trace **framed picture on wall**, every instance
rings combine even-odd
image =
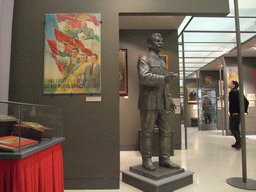
[[[238,73],[238,67],[228,67],[226,68],[227,78],[227,84],[231,83],[229,82],[231,81],[235,81],[239,82]]]
[[[188,103],[197,103],[197,88],[189,88],[187,89],[188,99]]]
[[[60,14],[46,14],[45,25],[44,74],[43,94],[101,94],[101,13],[62,13]]]
[[[169,73],[169,57],[167,53],[160,53],[161,60],[162,59],[165,63],[168,71]]]
[[[238,67],[228,67],[226,68],[227,80],[227,85],[229,85],[230,81],[235,81],[239,82],[239,80]],[[228,86],[227,89],[229,93],[231,90]]]
[[[127,49],[120,49],[119,52],[119,95],[122,96],[127,96],[128,94],[128,74],[127,57]]]
[[[165,62],[167,69],[168,73],[169,71],[169,57],[167,53],[160,53],[160,55],[161,59]],[[170,84],[168,84],[168,88],[170,88]]]

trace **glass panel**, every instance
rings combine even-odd
[[[178,29],[178,34],[180,34],[191,18],[193,16],[186,16],[182,23],[181,24]]]
[[[187,25],[186,31],[230,31],[235,31],[235,18],[225,17],[194,17],[193,19],[188,26]],[[256,17],[256,15],[255,10],[251,10],[252,12],[248,14],[240,14],[240,17],[243,16],[248,16],[252,17],[252,18],[240,18],[240,29],[242,31],[255,31],[255,24],[256,18],[253,18],[254,17]],[[181,43],[181,38],[179,40]]]
[[[184,34],[184,41],[187,42],[220,42],[235,42],[235,33],[202,33],[204,32],[200,33],[186,32]]]
[[[247,16],[256,16],[256,11],[255,13],[256,5],[255,7],[255,1],[247,0],[242,0],[244,1],[239,1],[239,15],[240,17]],[[230,14],[227,15],[229,16],[235,16],[234,11],[234,7],[233,0],[232,1],[232,5],[230,5]],[[240,7],[245,7],[240,3],[244,3],[248,5],[249,6],[251,7],[249,8],[242,8]],[[253,4],[254,2],[254,5],[251,4]]]
[[[182,43],[182,36],[179,36],[178,41],[180,43]]]
[[[212,62],[216,59],[220,57],[236,47],[236,41],[235,24],[234,11],[232,8],[234,7],[233,0],[230,0],[231,7],[230,14],[226,17],[193,17],[193,18],[186,28],[184,32],[184,46],[186,74],[192,74],[199,69]],[[243,43],[249,40],[256,35],[256,4],[248,0],[244,0],[239,3],[239,13],[240,17],[252,17],[250,18],[240,18],[241,43]],[[179,36],[179,43],[178,47],[179,49],[179,64],[180,74],[183,75],[183,67],[182,40],[182,36]],[[183,30],[185,25],[192,17],[186,17],[182,23],[182,27],[178,29],[179,34]],[[255,30],[255,33],[241,33],[245,31],[251,32]],[[231,33],[221,33],[221,31],[231,31]],[[212,33],[210,32],[204,32],[205,31],[217,31]],[[203,32],[194,32],[192,31],[199,31],[199,30]]]
[[[243,43],[251,38],[255,36],[255,34],[254,33],[250,33],[244,34],[246,33],[241,33],[241,43]]]
[[[227,44],[225,43],[217,43],[211,42],[213,43],[185,43],[184,46],[184,50],[187,51],[192,51],[190,50],[197,51],[217,51],[215,50],[226,52],[235,47],[236,45],[235,41],[234,43]],[[180,44],[179,46],[179,50],[182,50]]]
[[[217,109],[216,94],[216,90],[211,88],[200,88],[198,91],[199,110],[199,124],[217,124],[217,117],[216,113]]]
[[[185,52],[185,57],[218,57],[224,54],[226,53],[224,52],[198,52],[200,51],[196,52],[190,51],[192,52]],[[179,56],[182,57],[182,53],[179,53]]]
[[[256,33],[256,18],[241,18],[239,19],[240,25],[240,31],[255,31]]]
[[[235,22],[234,18],[229,18],[221,17],[223,18],[211,17],[194,17],[186,29],[186,31],[198,30],[205,31],[235,31]]]
[[[205,66],[205,64],[185,64],[185,69],[193,67],[195,68],[199,68]],[[180,67],[182,67],[181,65]]]
[[[185,70],[188,71],[194,71],[198,69],[198,67],[185,67]],[[183,72],[183,68],[180,68],[180,72]]]
[[[209,57],[213,57],[218,58],[226,53],[227,52],[212,52],[207,56]]]
[[[214,60],[215,59],[205,59],[191,58],[185,58],[185,64],[192,63],[206,64]],[[181,58],[179,58],[179,62],[182,63],[183,63],[183,59]]]
[[[192,74],[192,72],[185,72],[185,76]],[[183,77],[183,73],[179,73],[181,77],[182,75]]]

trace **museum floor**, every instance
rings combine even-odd
[[[226,183],[226,179],[233,177],[242,177],[242,165],[241,150],[239,151],[230,147],[234,142],[234,138],[230,136],[222,136],[222,131],[200,131],[196,128],[188,128],[188,150],[175,150],[175,156],[171,157],[172,161],[179,164],[187,170],[195,172],[193,179],[193,184],[175,191],[178,192],[236,192],[249,191],[246,190],[235,188]],[[248,179],[256,180],[256,136],[246,136],[247,147],[247,175]],[[121,171],[127,169],[131,166],[141,164],[141,157],[138,151],[120,151],[121,161],[120,163]],[[65,192],[137,192],[141,191],[120,181],[120,190],[65,190]],[[158,161],[155,156],[152,161]]]

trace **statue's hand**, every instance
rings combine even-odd
[[[178,73],[170,72],[169,71],[166,75],[165,79],[166,83],[170,83],[170,80],[178,77]]]
[[[177,78],[178,77],[178,73],[170,72],[168,72],[168,75],[172,78]]]

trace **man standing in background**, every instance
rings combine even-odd
[[[237,149],[238,151],[241,147],[241,141],[239,125],[240,123],[240,113],[239,96],[239,92],[238,87],[239,85],[237,81],[230,81],[229,86],[228,86],[231,90],[229,93],[229,111],[230,115],[229,128],[232,134],[235,138],[236,140],[235,144],[231,145],[233,147]],[[244,96],[244,108],[245,106],[244,112],[247,113],[248,113],[248,107],[249,103],[247,99]]]

